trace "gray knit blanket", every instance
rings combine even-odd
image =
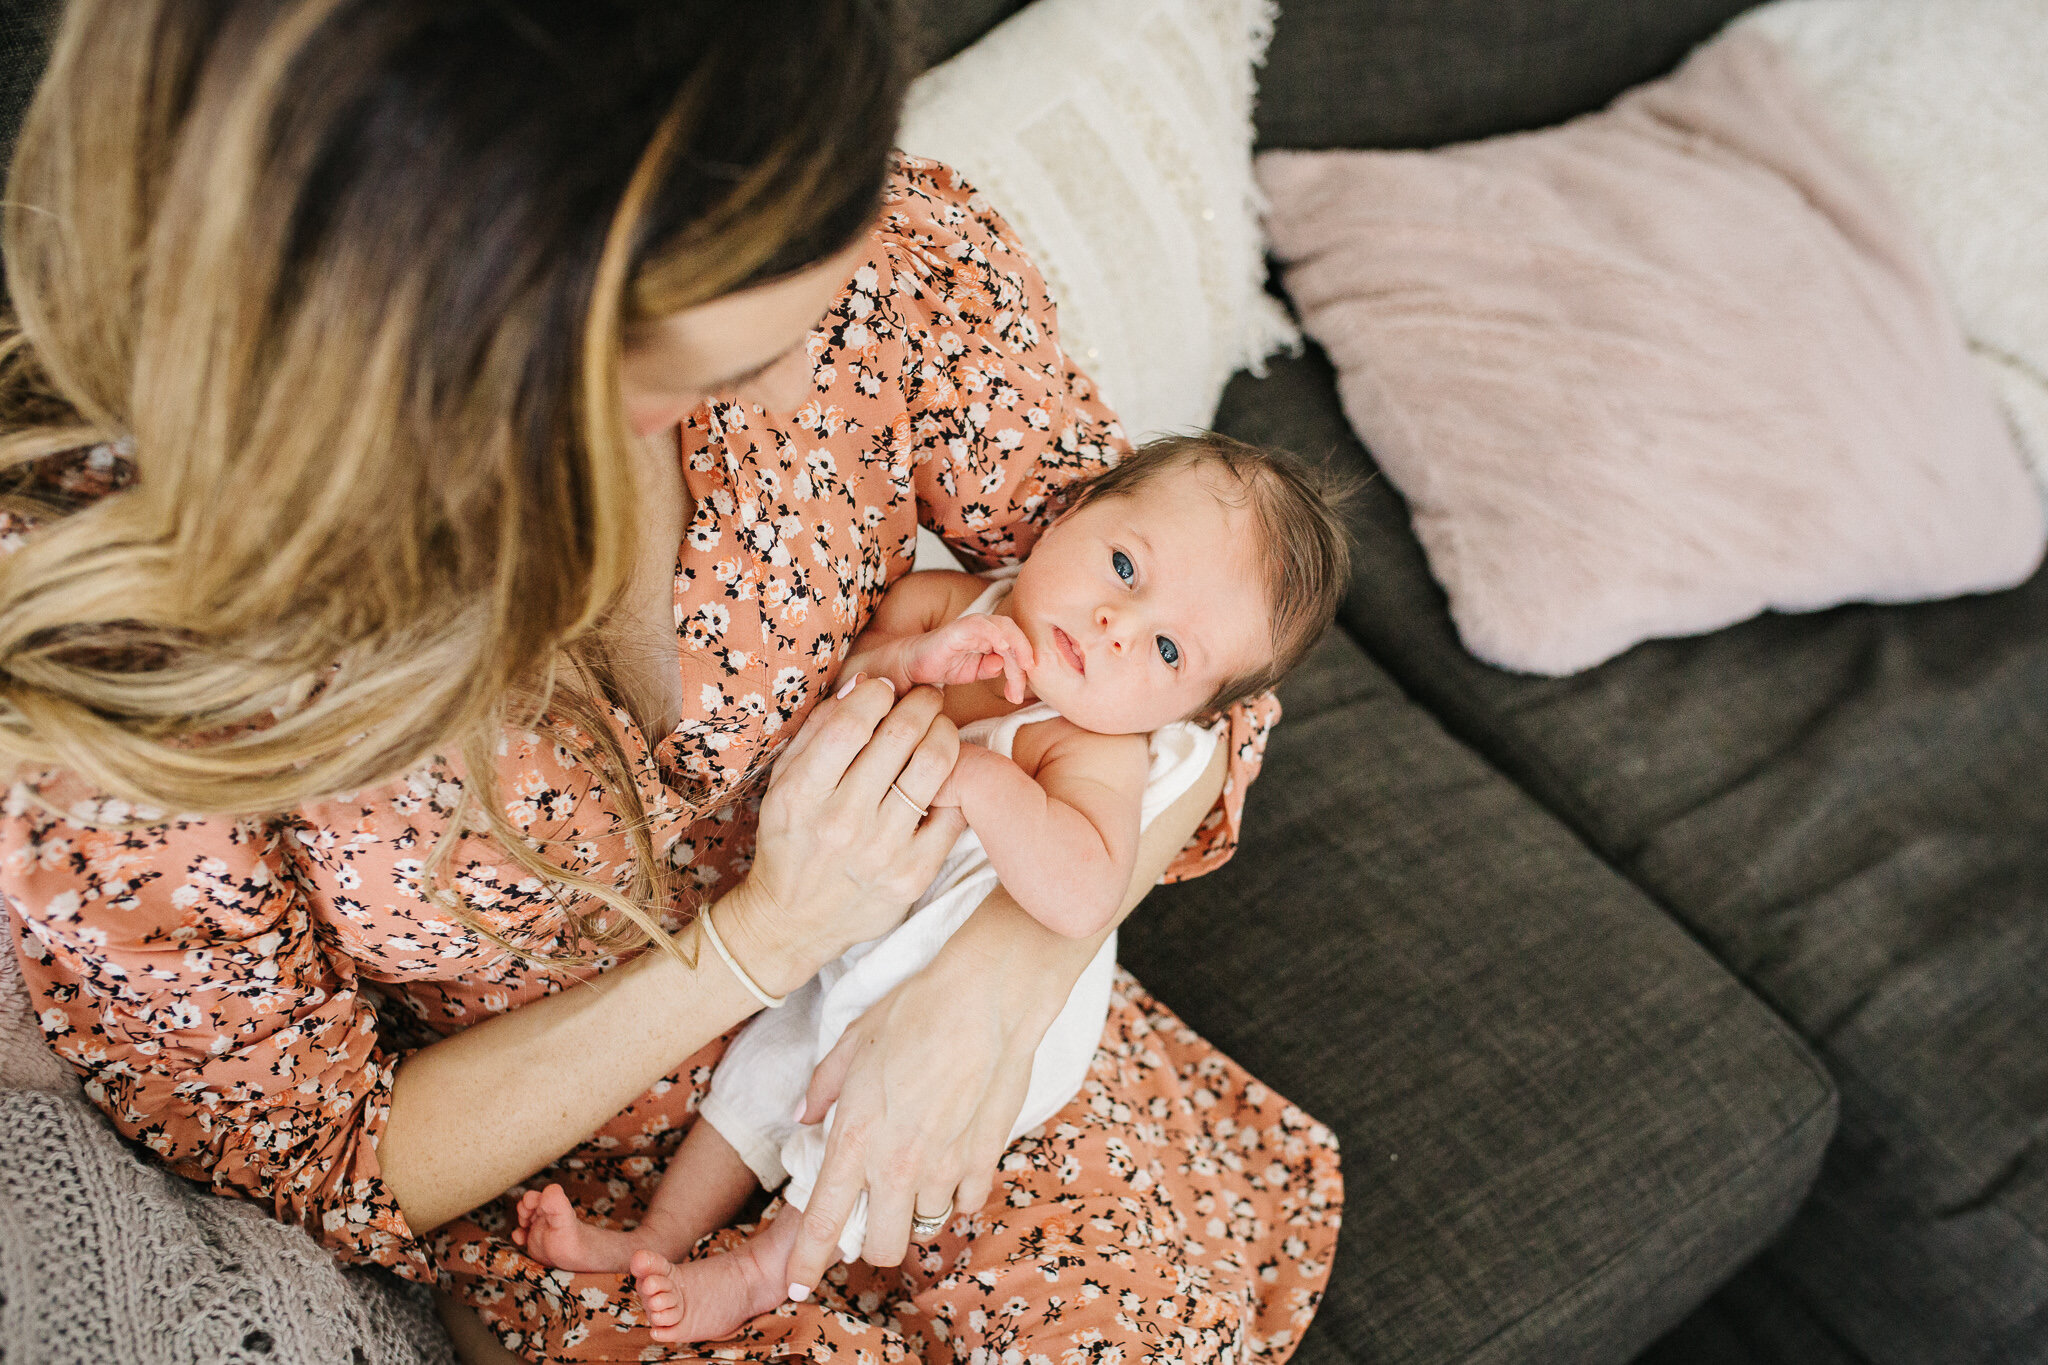
[[[452,1365],[453,1357],[425,1291],[378,1272],[343,1268],[303,1230],[276,1222],[253,1205],[217,1195],[142,1162],[123,1145],[102,1117],[80,1100],[38,1091],[0,1092],[0,1359],[12,1365],[169,1365],[174,1361],[257,1365]]]
[[[76,1079],[44,1047],[21,989],[10,934],[0,935],[0,1363],[29,1365],[455,1365],[427,1291],[378,1271],[342,1267],[302,1229],[276,1222],[254,1205],[212,1193],[138,1157],[79,1093]]]

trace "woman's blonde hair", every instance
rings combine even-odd
[[[904,76],[894,15],[882,0],[628,0],[587,6],[521,0],[71,0],[19,139],[7,186],[3,252],[16,320],[0,334],[0,497],[41,524],[0,562],[0,765],[68,770],[107,795],[164,811],[258,816],[389,780],[436,755],[460,758],[467,791],[439,852],[470,822],[488,827],[513,858],[568,892],[621,913],[571,916],[591,942],[646,942],[668,893],[605,709],[614,690],[597,631],[623,592],[636,551],[633,457],[620,402],[621,347],[634,326],[822,259],[864,230],[881,195]],[[625,889],[572,874],[509,826],[494,787],[493,753],[505,727],[545,715],[596,759],[632,833],[636,871]],[[82,498],[48,473],[55,459],[91,446],[116,451],[112,492]]]

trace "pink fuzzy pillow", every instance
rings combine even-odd
[[[2028,577],[2043,551],[2043,511],[2005,422],[1968,355],[1927,253],[1875,177],[1841,147],[1765,39],[1734,32],[1700,49],[1676,74],[1628,93],[1608,109],[1553,129],[1428,152],[1276,152],[1259,159],[1272,241],[1306,328],[1332,356],[1349,420],[1410,504],[1418,534],[1467,649],[1501,667],[1552,675],[1587,668],[1646,638],[1708,631],[1768,609],[1809,610],[1854,600],[1899,601],[2008,587]]]

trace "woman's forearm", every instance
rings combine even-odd
[[[698,1050],[759,1008],[757,1003],[692,925],[680,935],[686,952],[695,951],[696,969],[686,967],[657,945],[620,969],[471,1027],[410,1055],[397,1069],[387,1123],[376,1148],[383,1179],[414,1231],[423,1233],[504,1192],[590,1136]],[[800,967],[768,961],[766,950],[732,941],[736,927],[722,914],[717,922],[738,957],[771,990],[784,989]]]

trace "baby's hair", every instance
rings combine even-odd
[[[1252,511],[1262,544],[1273,653],[1264,666],[1226,679],[1202,709],[1213,712],[1272,687],[1301,661],[1332,621],[1349,581],[1349,549],[1341,511],[1351,492],[1348,481],[1278,451],[1255,447],[1212,432],[1165,436],[1144,445],[1080,487],[1071,498],[1074,509],[1105,498],[1130,496],[1150,480],[1178,470],[1213,465],[1229,473]]]

